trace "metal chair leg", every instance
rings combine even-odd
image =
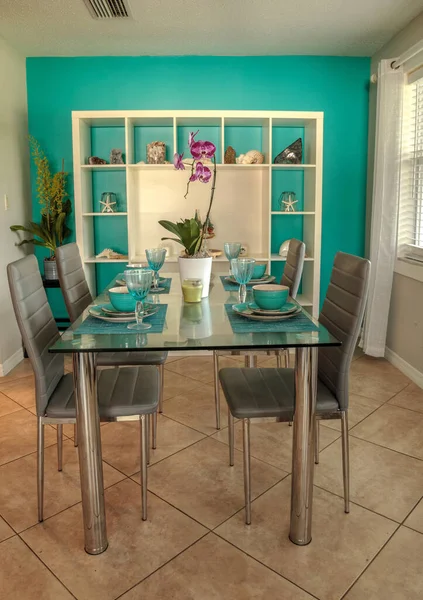
[[[147,464],[149,447],[148,438],[148,427],[149,415],[140,415],[140,460],[141,482],[141,512],[143,521],[147,520]]]
[[[63,455],[63,425],[58,423],[57,428],[57,448],[58,468],[58,472],[62,471]]]
[[[214,381],[215,403],[216,425],[216,430],[220,430],[221,426],[220,417],[220,398],[219,375],[219,358],[217,352],[213,351],[214,376]]]
[[[162,364],[158,366],[159,372],[160,382],[159,403],[159,412],[162,413],[163,411],[164,390],[164,364]]]
[[[74,447],[77,447],[78,445],[78,433],[77,424],[75,421],[74,428]]]
[[[281,368],[281,357],[280,352],[282,351],[278,350],[276,354],[276,356],[277,368]]]
[[[228,407],[228,424],[229,458],[229,466],[233,466],[234,464],[234,419]]]
[[[343,480],[344,488],[344,495],[345,513],[350,513],[350,477],[349,454],[349,442],[348,419],[348,415],[347,411],[342,411],[341,414],[342,447]]]
[[[258,364],[257,355],[246,355],[245,358],[245,367],[250,368],[257,368]]]
[[[145,420],[146,436],[147,452],[146,450],[147,463],[149,466],[150,462],[150,417],[151,416],[147,415]]]
[[[244,481],[245,503],[245,522],[247,525],[251,524],[251,483],[250,460],[250,419],[243,419],[243,438],[244,460]]]
[[[320,421],[317,419],[315,419],[315,439],[314,437],[315,446],[314,451],[315,449],[315,464],[319,464],[319,446],[320,426]]]
[[[152,446],[151,444],[152,449],[156,449],[157,445],[157,421],[158,417],[157,412],[156,410],[151,416],[152,424]]]
[[[284,352],[284,368],[289,368],[289,349],[285,349]]]
[[[44,488],[44,425],[40,417],[38,417],[37,422],[37,488],[38,510],[38,521],[41,522],[43,521],[43,510]]]

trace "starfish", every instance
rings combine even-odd
[[[111,213],[115,212],[113,206],[116,205],[116,202],[111,202],[109,198],[107,198],[106,201],[100,201],[100,204],[104,206],[103,210],[102,208],[102,213]]]
[[[292,200],[290,197],[290,199],[286,201],[284,199],[283,203],[285,206],[285,212],[295,212],[295,209],[294,204],[298,202],[298,200]]]

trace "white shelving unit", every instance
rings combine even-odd
[[[96,292],[96,265],[126,263],[126,259],[112,260],[94,258],[105,247],[128,253],[130,261],[145,261],[145,248],[157,246],[168,233],[157,223],[161,219],[176,220],[194,215],[196,208],[204,217],[209,200],[210,184],[192,183],[188,197],[184,199],[189,170],[175,171],[173,164],[155,165],[146,164],[146,144],[156,140],[165,141],[167,150],[167,160],[171,161],[174,153],[184,151],[189,158],[187,146],[188,131],[201,130],[197,139],[211,139],[217,146],[217,187],[211,216],[217,233],[208,246],[223,249],[224,241],[240,241],[248,247],[248,255],[269,263],[269,267],[279,278],[284,260],[277,253],[281,242],[297,236],[307,245],[300,301],[316,317],[319,310],[323,138],[323,112],[217,111],[75,111],[72,115],[76,235],[91,291]],[[260,150],[266,157],[263,165],[234,165],[222,164],[227,145],[233,146],[238,155],[250,149]],[[302,137],[304,165],[272,165],[275,156],[298,137]],[[88,156],[95,155],[108,159],[111,148],[123,149],[126,165],[88,165]],[[101,213],[99,201],[104,190],[119,193],[119,213]],[[278,198],[283,190],[295,191],[299,202],[297,212],[282,212],[278,210]],[[173,254],[168,257],[166,271],[177,271],[177,257],[181,247],[171,242]],[[221,257],[214,260],[214,272],[227,271],[227,260]]]

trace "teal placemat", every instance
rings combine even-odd
[[[318,331],[318,327],[306,316],[302,313],[289,319],[278,322],[262,322],[248,319],[237,314],[233,309],[231,304],[225,304],[225,308],[233,331],[233,333],[266,333],[270,332],[277,333],[296,333],[312,331]]]
[[[121,334],[140,333],[135,330],[128,330],[128,323],[115,323],[101,320],[89,315],[74,332],[76,334],[88,334],[92,335],[111,334]],[[151,328],[145,331],[145,333],[162,333],[165,321],[167,309],[167,304],[160,304],[158,312],[144,319],[146,323],[151,324]]]
[[[165,289],[163,291],[155,292],[151,289],[151,293],[164,294],[169,294],[170,292],[171,285],[172,281],[172,278],[163,278],[159,283],[159,287],[161,287]],[[124,273],[119,273],[116,278],[116,280],[122,279],[124,277]]]

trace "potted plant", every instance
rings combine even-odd
[[[192,159],[189,164],[191,172],[187,184],[185,199],[188,195],[191,183],[198,181],[206,184],[212,179],[209,204],[205,220],[202,224],[197,216],[176,222],[162,220],[158,223],[175,236],[171,238],[165,237],[161,239],[175,241],[183,246],[185,252],[178,259],[181,281],[190,278],[203,279],[203,290],[202,297],[208,297],[212,263],[212,258],[208,253],[205,245],[207,234],[207,228],[210,221],[210,216],[216,185],[216,147],[211,141],[195,141],[198,132],[189,134],[188,144]],[[183,159],[184,154],[174,153],[174,165],[176,170],[185,170]],[[212,165],[212,170],[206,163]]]
[[[52,175],[48,160],[36,139],[30,135],[30,143],[32,156],[37,169],[37,196],[41,205],[41,219],[39,223],[29,222],[28,226],[14,225],[9,228],[13,231],[23,231],[31,234],[32,238],[22,240],[15,245],[19,246],[30,243],[47,248],[50,252],[50,256],[44,259],[44,273],[45,279],[57,279],[57,271],[55,259],[55,252],[57,247],[62,245],[71,232],[67,225],[67,219],[71,212],[71,203],[66,190],[67,179],[68,173],[64,172],[64,163],[62,159],[62,170]]]

